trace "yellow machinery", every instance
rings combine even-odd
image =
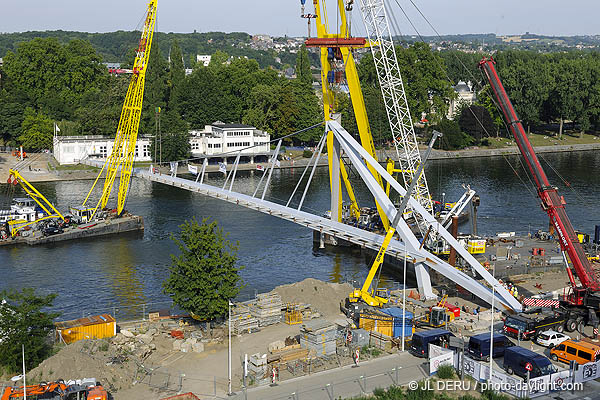
[[[156,21],[157,5],[157,0],[150,0],[143,30],[133,67],[133,72],[123,107],[113,147],[111,152],[83,203],[81,207],[85,207],[88,200],[100,178],[105,175],[104,185],[101,197],[95,207],[86,207],[93,210],[91,220],[99,209],[104,209],[109,199],[115,179],[120,170],[120,179],[117,204],[117,212],[120,216],[124,210],[130,182],[142,107],[146,73]]]
[[[415,320],[416,326],[428,326],[436,328],[446,326],[447,323],[454,321],[455,317],[454,313],[448,311],[446,307],[434,306],[421,318]]]
[[[130,181],[142,107],[145,79],[156,20],[157,0],[149,0],[148,11],[133,68],[133,73],[123,107],[114,144],[111,153],[108,158],[81,206],[71,210],[85,214],[87,220],[92,220],[99,208],[104,209],[108,201],[114,181],[119,171],[121,172],[118,196],[117,211],[119,215],[123,212]],[[47,216],[32,222],[22,221],[12,221],[8,223],[13,237],[23,228],[44,219],[59,218],[64,221],[64,216],[32,185],[16,170],[11,169],[9,173],[9,185],[12,181],[21,185],[25,192],[43,209]],[[102,195],[95,207],[85,207],[86,203],[105,170],[106,174]]]
[[[30,183],[16,170],[10,168],[9,175],[8,184],[19,184],[30,198],[34,200],[47,215],[43,218],[32,221],[23,221],[21,220],[9,221],[11,236],[16,236],[17,232],[32,224],[46,219],[59,218],[64,221],[64,216]]]
[[[403,198],[392,223],[387,232],[383,242],[372,265],[366,280],[360,290],[356,289],[349,296],[349,302],[356,302],[360,300],[371,306],[381,307],[388,302],[387,298],[377,295],[377,291],[370,288],[375,277],[383,263],[386,251],[395,233],[395,229],[399,222],[407,205],[413,190],[424,170],[425,164],[430,154],[436,139],[443,135],[434,130],[431,141],[423,157],[423,161],[419,167],[416,175],[417,179],[413,179],[409,186],[405,195]]]
[[[330,82],[329,76],[335,76],[336,71],[333,71],[331,58],[339,58],[343,61],[345,76],[348,86],[362,146],[366,149],[373,158],[377,158],[366,110],[357,70],[351,49],[365,47],[369,44],[363,39],[351,37],[348,20],[346,14],[346,6],[344,0],[337,0],[340,26],[337,33],[330,33],[325,0],[313,0],[315,14],[301,14],[306,18],[315,18],[317,29],[317,38],[309,39],[306,42],[307,47],[320,47],[322,92],[325,120],[331,120],[331,114],[341,110],[336,110],[335,90]],[[351,205],[351,213],[358,219],[360,212],[348,174],[343,163],[340,163],[340,171]],[[333,133],[329,132],[327,138],[327,145],[330,173],[330,185],[333,174],[331,170],[333,150]],[[385,230],[389,229],[389,221],[379,204],[376,205]],[[380,176],[372,166],[368,167],[383,189],[383,182]],[[332,215],[332,220],[341,221],[342,199],[340,195],[339,215]]]

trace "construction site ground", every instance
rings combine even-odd
[[[181,326],[178,320],[168,319],[154,322],[143,321],[119,324],[121,331],[115,338],[104,340],[85,340],[66,346],[27,374],[30,383],[66,379],[96,378],[110,390],[115,400],[160,399],[179,392],[192,392],[203,398],[224,397],[228,390],[228,346],[226,325],[222,324],[213,328],[209,334],[202,324]],[[280,382],[277,388],[251,385],[246,394],[250,399],[275,398],[275,394],[338,382],[336,396],[359,395],[361,386],[351,376],[370,376],[369,385],[388,386],[393,384],[390,374],[393,368],[402,367],[398,384],[427,377],[425,361],[394,350],[388,353],[384,352],[377,356],[364,356],[361,361],[370,363],[354,369],[351,357],[343,357],[323,363],[308,374],[293,375],[286,370],[280,370]],[[301,282],[275,288],[283,302],[310,302],[314,316],[342,324],[349,322],[339,311],[339,304],[353,288],[348,284],[327,283],[314,279],[307,279]],[[288,325],[282,322],[274,325],[263,327],[258,332],[232,336],[232,390],[241,394],[244,354],[266,354],[271,343],[298,335],[301,325]],[[489,331],[491,314],[488,307],[464,296],[450,296],[447,301],[469,310],[449,325],[459,337]],[[512,278],[520,290],[534,293],[542,288],[544,292],[563,288],[566,277],[563,273],[547,273],[543,275],[529,275]],[[202,351],[182,352],[174,347],[175,340],[170,335],[171,330],[184,330],[187,337],[196,337],[198,343],[202,343]],[[407,310],[414,311],[417,316],[422,315],[435,301],[424,302],[407,298]],[[495,330],[500,332],[502,327],[501,314],[495,313]],[[534,351],[546,354],[548,350],[533,344]],[[471,310],[479,306],[481,311],[475,316]],[[531,342],[522,342],[523,347],[531,347]],[[380,373],[374,374],[376,368],[382,369]]]

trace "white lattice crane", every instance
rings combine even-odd
[[[384,0],[359,0],[359,6],[365,25],[368,37],[371,42],[371,49],[392,134],[399,163],[399,173],[403,176],[404,187],[408,187],[414,178],[421,161],[418,145],[396,54]],[[420,174],[412,196],[431,213],[433,206],[425,174]]]

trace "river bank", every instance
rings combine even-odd
[[[96,179],[99,169],[82,166],[80,170],[75,166],[57,166],[52,156],[48,154],[30,154],[28,159],[21,163],[8,153],[0,153],[0,177],[8,176],[8,170],[17,166],[24,177],[31,182],[47,182]],[[521,154],[517,146],[501,148],[476,148],[452,151],[433,150],[429,158],[431,160],[439,160],[472,158],[495,157]],[[589,151],[600,150],[600,143],[542,146],[533,147],[537,153],[556,153]],[[295,169],[304,168],[312,159],[299,157],[291,160],[282,160],[276,169]],[[267,170],[269,163],[259,163],[257,164],[239,164],[238,171],[256,171],[261,167]],[[390,157],[397,160],[396,152],[387,148],[386,150],[377,150],[378,160],[384,160]],[[209,165],[206,169],[206,173],[219,173],[219,165]],[[328,166],[327,156],[323,155],[319,161],[318,166]],[[160,173],[169,174],[169,168],[164,166],[160,168]],[[178,174],[187,174],[187,167],[182,165]],[[201,164],[198,164],[198,169],[201,169]]]

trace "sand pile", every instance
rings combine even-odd
[[[351,285],[346,283],[342,284],[325,282],[312,278],[308,278],[300,282],[279,286],[272,291],[278,293],[281,297],[283,303],[306,303],[311,304],[311,308],[319,312],[326,317],[336,316],[340,313],[339,302],[344,300],[353,289]]]
[[[71,379],[94,378],[112,391],[130,387],[137,367],[135,363],[117,354],[113,346],[109,346],[107,341],[101,340],[84,340],[65,346],[58,353],[42,362],[38,367],[28,372],[28,381],[32,382],[51,381],[62,379],[66,381]]]

